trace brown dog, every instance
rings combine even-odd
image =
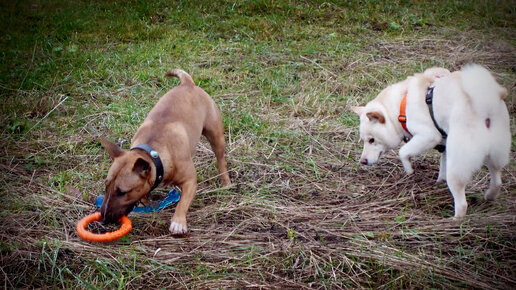
[[[181,189],[181,197],[178,203],[169,229],[172,234],[177,235],[185,234],[187,230],[186,215],[194,197],[197,187],[196,172],[192,159],[192,155],[202,134],[207,137],[216,156],[218,170],[220,174],[222,186],[230,185],[230,179],[227,170],[227,164],[224,156],[225,150],[224,130],[220,113],[215,103],[207,93],[199,87],[195,85],[190,75],[178,68],[167,73],[167,77],[173,76],[180,79],[180,85],[167,92],[158,102],[151,111],[132,139],[130,151],[125,151],[115,144],[105,139],[100,140],[114,161],[109,170],[106,182],[106,193],[104,201],[101,207],[102,221],[107,222],[115,222],[123,215],[127,215],[140,200],[147,205],[150,191],[160,183],[167,185],[178,185]]]

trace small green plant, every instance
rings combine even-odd
[[[291,240],[294,240],[297,236],[297,234],[295,230],[293,229],[287,229],[287,238]]]

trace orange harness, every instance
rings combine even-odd
[[[435,119],[433,112],[432,104],[433,92],[433,87],[430,87],[427,92],[426,98],[426,102],[429,107],[431,117],[436,127],[442,135],[443,139],[447,139],[447,135],[445,131],[439,127]],[[400,122],[402,126],[405,131],[412,135],[407,128],[406,121],[407,123],[406,110],[407,92],[405,92],[400,105],[400,113],[398,117],[398,121]],[[434,148],[442,153],[446,150],[445,145],[439,144]],[[405,136],[404,140],[407,142],[408,140]]]
[[[398,117],[398,120],[401,124],[404,130],[410,134],[410,133],[407,128],[406,121],[407,123],[406,112],[406,107],[407,93],[406,91],[402,99],[400,107],[400,113]]]

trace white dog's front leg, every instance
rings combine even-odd
[[[400,149],[399,154],[401,160],[405,170],[407,174],[411,175],[414,171],[411,165],[410,158],[411,157],[418,155],[427,151],[433,148],[440,142],[439,138],[435,138],[434,136],[416,135]]]
[[[438,177],[436,182],[438,183],[447,181],[446,180],[446,151],[445,151],[440,154],[440,164]]]

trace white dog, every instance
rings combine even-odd
[[[408,141],[398,152],[407,175],[413,173],[410,158],[432,149],[439,145],[445,150],[441,153],[440,168],[437,181],[446,181],[454,199],[455,219],[463,219],[467,211],[467,202],[465,196],[465,188],[474,173],[484,164],[488,167],[491,177],[490,186],[484,196],[485,200],[493,200],[498,196],[501,186],[501,169],[508,163],[511,141],[509,115],[504,100],[507,90],[498,84],[489,71],[478,65],[473,64],[465,66],[461,71],[451,73],[444,68],[432,68],[385,89],[364,107],[351,107],[360,117],[360,135],[365,144],[360,162],[366,165],[373,165],[385,151],[396,148],[403,140]],[[406,105],[402,104],[405,97]]]

